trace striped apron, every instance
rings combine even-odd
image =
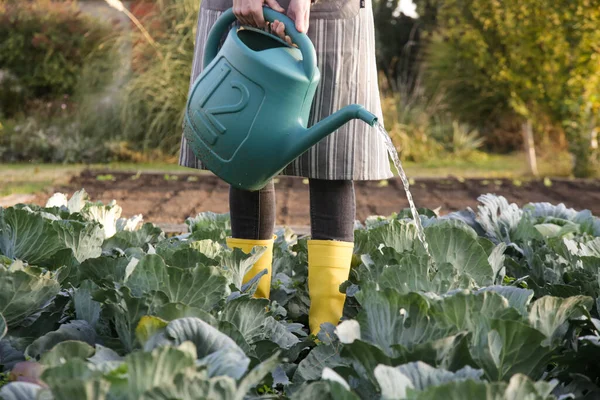
[[[311,9],[308,35],[315,46],[318,67],[321,73],[321,80],[316,91],[309,120],[309,127],[347,105],[355,103],[361,105],[374,114],[383,122],[376,65],[373,14],[371,0],[365,0],[363,9],[359,0],[319,0]],[[392,177],[387,151],[383,140],[374,128],[360,120],[353,120],[319,142],[291,163],[282,171],[281,175],[298,176],[316,179],[339,180],[378,180]],[[190,87],[201,72],[205,41],[211,28],[220,15],[232,6],[232,0],[202,0],[199,14]],[[186,138],[182,136],[179,162],[182,166],[199,169],[205,169],[201,161],[196,158]],[[280,0],[281,6],[286,10],[290,0]]]

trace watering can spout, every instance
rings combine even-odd
[[[376,116],[365,109],[361,105],[353,104],[343,108],[315,124],[304,132],[303,132],[295,138],[300,142],[295,144],[295,149],[301,149],[300,153],[290,155],[292,159],[300,155],[325,137],[338,129],[343,125],[354,119],[359,119],[372,126],[376,124],[378,120]]]

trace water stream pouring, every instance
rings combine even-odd
[[[395,147],[388,133],[383,126],[377,122],[376,125],[377,130],[384,140],[387,150],[391,157],[397,171],[401,179],[407,198],[413,219],[414,219],[417,233],[417,237],[422,244],[427,255],[428,255],[429,259],[433,261],[433,259],[429,251],[428,243],[427,243],[424,229],[421,222],[419,214],[411,194],[409,180],[403,168],[399,157]]]
[[[236,19],[231,8],[224,12],[214,25],[207,39],[204,55],[204,70],[192,85],[185,110],[184,133],[193,152],[206,168],[234,187],[251,191],[260,189],[291,162],[318,142],[352,119],[360,119],[373,126],[377,120],[376,116],[356,104],[345,107],[307,129],[310,110],[320,77],[320,73],[316,63],[316,52],[308,36],[297,31],[291,19],[265,6],[263,11],[266,22],[278,20],[285,24],[286,32],[298,47],[291,46],[276,36],[252,27],[230,28]],[[219,51],[219,45],[228,28],[230,33]]]

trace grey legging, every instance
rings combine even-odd
[[[309,179],[310,201],[311,238],[321,240],[336,240],[350,242],[354,241],[354,223],[356,215],[355,195],[353,181],[341,180],[321,180]],[[274,183],[270,181],[263,189],[253,192],[246,191],[230,187],[230,210],[233,238],[263,240],[272,238],[275,220],[276,208]]]

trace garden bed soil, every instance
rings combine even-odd
[[[32,202],[43,205],[53,192],[71,193],[84,187],[92,200],[106,203],[114,199],[123,209],[123,216],[127,217],[142,213],[145,221],[164,224],[182,224],[187,217],[206,211],[221,213],[228,212],[228,185],[213,175],[183,174],[169,175],[153,173],[144,173],[137,175],[133,173],[86,171],[73,177],[67,185],[49,189],[46,193],[37,194]],[[568,207],[591,210],[594,215],[600,215],[600,180],[536,180],[519,182],[508,179],[466,179],[446,178],[434,179],[416,179],[410,188],[417,207],[438,208],[441,215],[468,207],[476,210],[478,196],[487,193],[498,194],[521,206],[529,202],[548,202],[554,204],[564,203]],[[409,206],[400,179],[386,181],[356,182],[357,218],[362,221],[369,215],[389,215]],[[277,225],[309,226],[309,190],[305,179],[292,177],[280,177],[276,180],[277,206]]]

